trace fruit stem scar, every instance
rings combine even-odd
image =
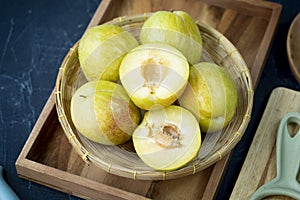
[[[80,97],[87,98],[87,96],[83,95],[79,95]]]
[[[144,85],[146,88],[147,86],[150,92],[150,94],[153,94],[151,95],[155,94],[155,92],[158,87],[158,86],[155,85],[155,83],[147,83],[149,84],[145,83]]]
[[[155,94],[155,92],[151,90],[150,93],[151,94]]]

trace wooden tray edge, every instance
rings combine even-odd
[[[130,200],[149,199],[145,197],[110,186],[76,175],[54,168],[45,165],[26,159],[18,159],[16,166],[17,171],[19,176],[21,177],[60,191],[80,197],[86,199],[104,199],[126,199]]]
[[[16,161],[15,165],[19,165],[17,164],[22,160],[26,159],[26,157],[28,154],[40,132],[44,124],[47,120],[49,118],[47,118],[55,107],[54,89],[51,93],[36,122],[23,147]]]

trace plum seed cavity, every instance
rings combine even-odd
[[[165,148],[173,148],[180,147],[181,145],[180,141],[181,139],[181,134],[180,130],[176,125],[172,124],[164,124],[157,127],[156,127],[152,125],[148,126],[149,130],[149,136],[153,138],[156,143]]]
[[[142,63],[141,70],[141,75],[143,76],[144,80],[144,87],[148,87],[150,94],[155,94],[155,93],[157,89],[160,85],[161,83],[167,75],[168,71],[168,67],[165,66],[163,61],[162,59],[158,59],[151,57],[150,57]]]

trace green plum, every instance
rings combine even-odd
[[[166,43],[180,50],[190,63],[194,64],[200,61],[201,57],[202,47],[202,38],[200,32],[196,23],[190,15],[183,11],[175,11],[171,12],[167,11],[157,11],[146,20],[142,27],[140,34],[140,39],[142,44],[148,43],[159,42]]]
[[[78,54],[81,68],[84,74],[88,81],[96,80],[100,79],[105,80],[116,82],[119,80],[119,76],[118,72],[120,63],[126,53],[138,45],[137,40],[133,36],[133,35],[126,31],[122,28],[114,25],[103,24],[103,25],[96,26],[89,29],[85,32],[79,43],[78,50]]]
[[[140,110],[132,103],[123,87],[121,85],[108,81],[101,80],[97,81],[90,81],[81,86],[73,95],[71,101],[71,115],[73,123],[79,132],[87,138],[95,142],[107,145],[118,145],[124,143],[130,139],[134,130],[137,126],[140,120]]]
[[[191,66],[189,79],[189,83],[184,93],[179,100],[179,104],[192,112],[196,117],[199,121],[202,132],[212,132],[219,131],[229,123],[233,117],[236,111],[238,101],[238,97],[237,90],[235,84],[233,80],[225,70],[225,69],[213,63],[207,62],[202,62],[195,65]]]

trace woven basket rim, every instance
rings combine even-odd
[[[141,171],[135,171],[124,168],[120,168],[104,161],[99,161],[96,156],[92,154],[87,150],[73,131],[70,125],[72,122],[68,121],[64,108],[62,97],[62,80],[64,77],[65,68],[68,62],[73,59],[77,54],[77,49],[79,42],[78,40],[66,55],[59,69],[57,76],[54,95],[56,95],[56,108],[59,120],[66,136],[71,144],[82,159],[84,161],[89,164],[94,164],[110,173],[128,178],[144,180],[164,180],[194,174],[212,165],[223,158],[225,156],[235,147],[242,137],[247,127],[250,120],[252,110],[254,93],[251,75],[247,66],[242,56],[233,44],[222,34],[210,26],[202,23],[197,22],[198,27],[210,34],[222,47],[235,62],[238,63],[240,75],[247,89],[247,108],[244,114],[242,122],[237,131],[233,133],[233,135],[227,145],[221,147],[218,151],[214,153],[207,159],[192,165],[188,165],[180,169],[166,172],[162,171],[151,171],[147,172]],[[124,26],[133,22],[145,21],[152,13],[146,13],[142,14],[129,16],[124,16],[116,18],[106,23],[107,24],[114,24],[120,26]]]

